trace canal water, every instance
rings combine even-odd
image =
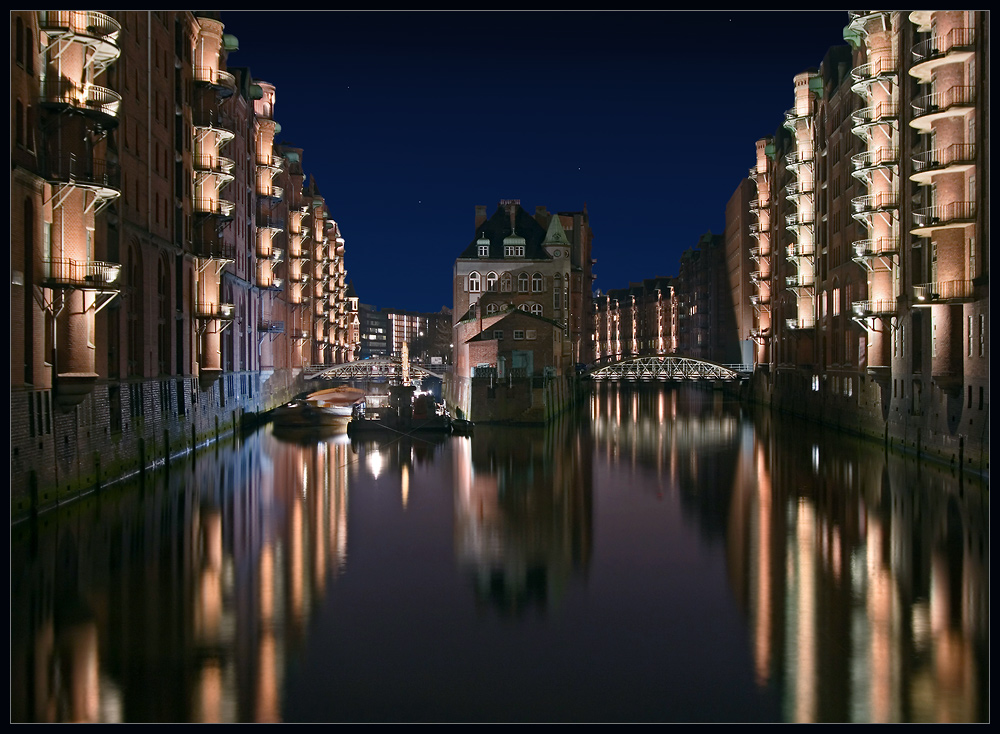
[[[663,387],[636,389],[599,387],[578,413],[546,428],[477,427],[474,436],[424,439],[402,435],[352,443],[345,435],[283,434],[270,425],[223,441],[150,476],[107,488],[11,529],[11,717],[12,721],[220,722],[550,722],[956,722],[989,720],[989,485],[910,458],[886,455],[878,446],[767,413],[754,413],[712,391]]]

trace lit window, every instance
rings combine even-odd
[[[474,272],[469,275],[469,291],[475,293],[480,292],[481,286],[481,281],[480,276],[478,272]]]
[[[497,292],[497,282],[498,278],[496,272],[491,272],[487,274],[486,279],[487,291],[492,292]]]

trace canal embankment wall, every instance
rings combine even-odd
[[[957,418],[954,402],[946,391],[939,390],[918,410],[900,399],[893,399],[891,384],[870,375],[850,375],[841,380],[819,379],[809,370],[790,368],[773,371],[758,368],[741,389],[741,398],[750,403],[882,443],[889,450],[949,465],[959,470],[989,478],[989,438],[988,405],[977,416],[974,411],[964,422]]]
[[[305,379],[300,370],[279,370],[268,372],[229,372],[205,385],[196,377],[98,382],[87,398],[67,411],[58,408],[52,390],[11,389],[11,518],[13,523],[45,510],[71,501],[97,488],[164,465],[173,458],[187,454],[258,419],[306,389]]]
[[[446,404],[452,415],[461,415],[476,423],[542,425],[576,405],[580,399],[581,391],[586,389],[581,380],[573,376],[540,376],[514,377],[510,375],[500,378],[495,375],[467,378],[448,375],[443,390]]]

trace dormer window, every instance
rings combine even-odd
[[[505,257],[524,257],[525,253],[525,246],[520,246],[506,245],[504,253]]]
[[[489,245],[478,245],[478,257],[489,257]]]

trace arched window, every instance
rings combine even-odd
[[[170,298],[169,267],[165,260],[161,258],[158,264],[157,286],[158,306],[158,322],[157,326],[158,342],[158,368],[159,374],[169,374],[170,336],[170,313],[171,309]]]
[[[497,304],[492,302],[487,304],[486,311],[487,315],[491,315],[497,313],[498,309]]]
[[[532,303],[530,306],[530,311],[533,315],[542,316],[542,305],[538,303]]]
[[[469,292],[474,293],[478,293],[481,289],[481,280],[479,272],[472,272],[469,276]]]
[[[532,292],[536,293],[543,292],[543,279],[541,273],[535,273],[532,277],[531,282],[532,288]]]
[[[23,146],[25,142],[24,107],[20,99],[17,98],[15,108],[15,126],[16,134],[15,138],[16,142],[19,146]]]
[[[498,278],[496,272],[489,272],[486,277],[486,288],[488,292],[497,292],[497,282]]]
[[[524,311],[529,311],[529,305],[526,303],[522,303],[518,305],[518,309]]]
[[[503,273],[501,276],[501,292],[512,292],[512,285],[513,281],[510,273]]]
[[[529,284],[529,276],[525,273],[521,273],[518,277],[518,291],[522,293],[528,292]]]

